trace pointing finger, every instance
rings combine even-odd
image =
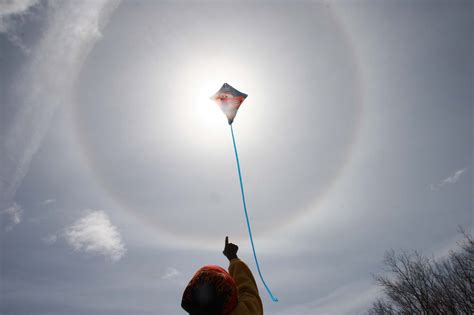
[[[226,236],[225,240],[225,244],[227,247],[228,243],[228,236]]]

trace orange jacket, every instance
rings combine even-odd
[[[257,285],[252,273],[246,264],[238,258],[230,260],[229,273],[236,283],[238,294],[238,301],[236,306],[230,315],[263,315],[263,307],[262,302],[259,296]]]

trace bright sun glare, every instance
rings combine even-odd
[[[216,58],[196,58],[183,65],[176,73],[176,90],[172,93],[178,96],[174,107],[176,110],[175,115],[177,131],[186,143],[191,142],[207,149],[219,142],[228,140],[227,119],[219,107],[210,97],[226,82],[245,93],[249,93],[249,99],[243,102],[242,106],[237,115],[236,120],[242,128],[241,132],[247,134],[251,133],[256,120],[254,115],[246,116],[245,120],[238,120],[243,107],[251,103],[253,96],[248,89],[257,90],[256,85],[257,80],[254,72],[240,64]]]

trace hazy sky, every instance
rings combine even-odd
[[[182,291],[196,269],[207,263],[228,266],[222,252],[225,235],[240,246],[240,255],[257,275],[246,230],[229,128],[225,117],[209,98],[225,81],[248,95],[234,122],[255,242],[265,280],[281,302],[273,303],[257,278],[266,314],[291,315],[362,313],[380,292],[370,274],[379,271],[385,249],[420,250],[437,258],[456,246],[458,226],[473,230],[473,35],[474,7],[471,1],[286,1],[271,2],[131,1],[26,1],[0,2],[0,126],[1,314],[186,314],[180,307]]]

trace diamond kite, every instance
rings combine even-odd
[[[231,125],[235,117],[240,106],[245,99],[248,95],[237,90],[231,86],[227,83],[222,84],[224,85],[210,98],[216,102],[227,117],[229,125]]]

